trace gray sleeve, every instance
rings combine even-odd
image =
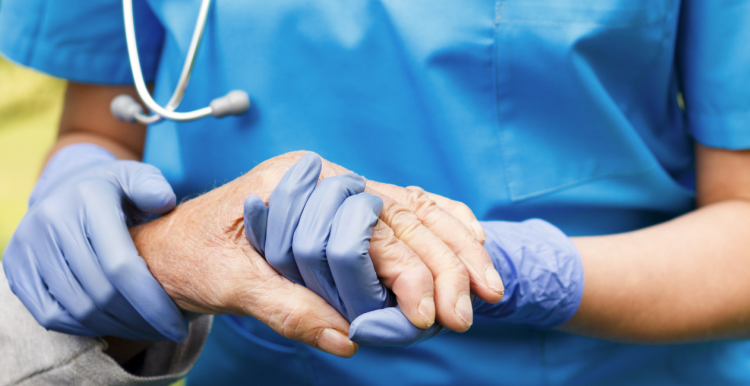
[[[195,363],[204,345],[211,327],[212,320],[211,316],[201,316],[191,321],[189,337],[185,342],[178,344],[169,341],[156,343],[146,351],[143,367],[138,375],[129,374],[104,352],[108,344],[102,339],[68,335],[46,330],[39,325],[10,289],[0,263],[0,356],[0,385],[164,385],[168,385],[185,376]]]

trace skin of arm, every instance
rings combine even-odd
[[[573,238],[582,256],[585,275],[585,286],[581,305],[575,316],[560,329],[568,332],[610,340],[633,343],[677,343],[750,337],[750,218],[750,151],[729,151],[696,145],[696,210],[664,223],[628,233],[593,237]]]

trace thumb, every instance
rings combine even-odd
[[[249,242],[261,256],[265,257],[265,241],[268,213],[268,209],[263,201],[256,195],[252,195],[247,197],[244,203],[244,221],[246,236]]]
[[[159,169],[154,166],[134,161],[120,161],[121,168],[115,171],[115,176],[118,180],[125,194],[139,210],[151,214],[161,214],[171,211],[176,205],[176,197],[174,191]]]
[[[349,323],[331,306],[323,299],[307,288],[292,282],[275,272],[271,272],[254,279],[247,280],[237,288],[240,295],[235,298],[242,304],[243,312],[263,322],[284,337],[301,342],[328,353],[341,357],[351,357],[356,353],[358,346],[348,338]]]
[[[364,345],[384,347],[406,348],[448,331],[447,329],[436,323],[426,329],[417,328],[404,316],[399,307],[390,307],[369,312],[361,315],[352,322],[349,332],[349,336],[352,341]]]

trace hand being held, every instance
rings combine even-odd
[[[258,196],[249,196],[245,203],[245,222],[249,241],[269,262],[278,271],[297,283],[305,285],[324,298],[354,325],[349,335],[354,341],[379,346],[405,347],[433,336],[444,329],[440,326],[432,324],[434,315],[432,278],[428,269],[408,246],[394,236],[394,231],[378,219],[384,200],[367,193],[362,193],[365,189],[365,180],[352,172],[325,178],[317,184],[321,169],[321,159],[313,153],[308,153],[286,173],[269,198],[269,208]],[[456,230],[455,219],[442,212],[430,225],[439,231],[441,226],[450,226],[461,236],[460,229]],[[422,235],[411,239],[412,244],[434,240],[436,236],[420,228]],[[394,295],[379,282],[378,277],[396,292],[400,309],[395,307]],[[443,292],[461,290],[461,285],[468,287],[468,280],[453,287],[442,288]],[[400,217],[409,213],[392,202],[391,209],[397,209]],[[376,223],[380,229],[370,241]],[[398,188],[380,184],[399,194]],[[422,250],[430,259],[431,249]],[[471,239],[478,245],[468,230],[464,229]],[[368,250],[375,255],[371,261]],[[467,219],[474,218],[469,210]],[[420,190],[415,196],[425,196]],[[451,204],[449,200],[443,199],[444,203]],[[422,207],[435,204],[423,203]],[[470,303],[468,313],[471,318]],[[435,224],[442,221],[448,224]]]

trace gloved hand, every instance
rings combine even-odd
[[[363,178],[353,173],[342,174],[324,179],[316,186],[321,168],[321,160],[315,153],[309,153],[289,169],[270,196],[268,209],[260,198],[254,194],[245,200],[245,221],[247,237],[253,247],[266,258],[270,265],[289,279],[308,288],[326,300],[350,322],[363,313],[382,308],[396,306],[396,297],[379,282],[368,252],[370,238],[383,204],[380,198],[364,193],[365,183]]]
[[[496,304],[489,304],[477,298],[473,298],[474,314],[495,318],[499,321],[543,329],[553,328],[562,325],[574,315],[580,305],[584,286],[584,274],[580,254],[570,239],[556,227],[542,220],[532,219],[520,223],[498,221],[482,222],[487,238],[484,245],[505,285],[505,295],[502,301]],[[352,323],[350,330],[350,339],[362,345],[383,345],[387,338],[387,345],[393,347],[405,347],[446,331],[430,332],[416,328],[391,308],[365,313]]]
[[[352,174],[326,178],[316,186],[319,169],[310,164],[314,159],[308,158],[289,170],[271,196],[268,211],[260,198],[251,195],[245,202],[245,223],[249,242],[262,254],[264,250],[269,263],[281,273],[300,284],[304,284],[325,299],[351,322],[350,339],[360,344],[391,347],[407,347],[447,331],[437,323],[426,329],[416,328],[392,302],[392,294],[378,282],[367,252],[372,228],[382,205],[367,197],[374,197],[363,193],[364,181]],[[522,223],[497,222],[483,223],[488,237],[485,245],[506,286],[505,298],[497,305],[473,298],[475,313],[538,328],[551,328],[566,322],[577,309],[582,294],[583,282],[582,266],[576,248],[568,238],[553,226],[540,220],[530,220]]]
[[[11,288],[39,323],[47,329],[64,333],[87,336],[115,336],[133,340],[156,341],[168,339],[178,342],[185,340],[188,333],[186,321],[173,301],[154,278],[133,244],[128,228],[145,220],[149,214],[162,214],[174,208],[176,198],[169,184],[156,167],[133,161],[118,161],[105,149],[89,144],[78,144],[63,148],[50,160],[31,196],[29,211],[22,220],[4,252],[2,262]]]
[[[409,343],[426,339],[443,330],[437,323],[424,330],[415,327],[397,306],[396,296],[381,284],[369,254],[371,236],[383,206],[382,199],[364,192],[365,180],[354,172],[326,178],[316,185],[321,167],[320,157],[310,152],[286,173],[269,198],[268,209],[258,196],[252,195],[245,200],[244,214],[246,234],[251,245],[264,256],[271,266],[294,282],[304,285],[323,298],[349,321],[356,323],[359,316],[375,310],[385,310],[384,317],[408,325],[414,336]],[[371,336],[371,345],[391,345],[391,336]]]

